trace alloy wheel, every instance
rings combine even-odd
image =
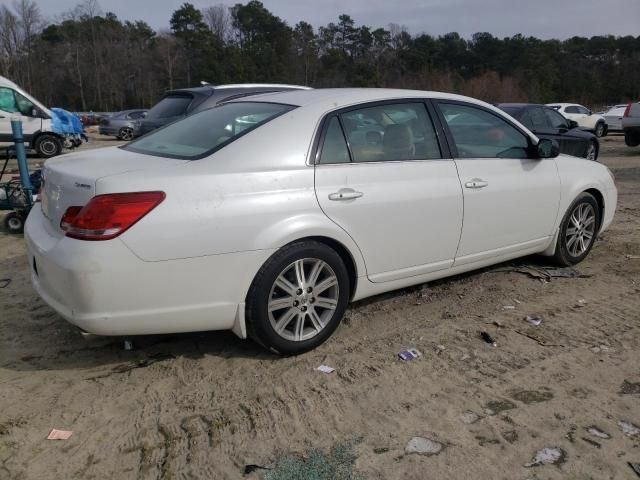
[[[121,129],[120,134],[120,138],[123,140],[128,141],[133,139],[133,130],[130,128],[126,127]]]
[[[277,277],[271,288],[267,307],[269,321],[275,333],[286,340],[299,342],[311,339],[320,333],[330,321],[338,305],[339,291],[338,278],[329,264],[322,260],[314,258],[303,258],[295,261],[288,265]]]
[[[596,224],[596,215],[593,206],[588,203],[580,203],[575,208],[571,214],[565,235],[565,244],[568,252],[574,257],[578,257],[586,252],[589,248],[594,239]]]

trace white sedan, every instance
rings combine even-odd
[[[286,354],[301,353],[324,342],[337,327],[350,301],[472,270],[533,253],[551,256],[562,265],[576,264],[587,256],[598,234],[611,224],[618,197],[611,172],[600,163],[558,154],[557,143],[538,139],[524,126],[494,106],[466,97],[432,92],[376,89],[323,89],[262,95],[239,99],[189,117],[123,146],[66,155],[46,162],[41,202],[33,208],[26,222],[26,238],[33,284],[43,299],[70,322],[89,332],[111,336],[230,329],[243,338],[249,336],[271,350]]]

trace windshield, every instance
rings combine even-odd
[[[194,114],[134,141],[122,148],[136,152],[151,155],[189,160],[202,158],[225,146],[244,134],[262,125],[276,117],[294,108],[290,105],[270,103],[239,102],[226,104]]]
[[[186,112],[189,105],[193,99],[191,96],[185,95],[174,95],[165,97],[152,108],[148,113],[147,118],[169,118],[184,115]]]

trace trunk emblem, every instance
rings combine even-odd
[[[76,181],[74,185],[79,188],[90,189],[91,187],[90,185],[82,183],[77,182]]]

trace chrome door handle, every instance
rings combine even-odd
[[[470,181],[466,182],[465,185],[466,188],[475,189],[480,189],[488,186],[488,182],[485,181],[481,179],[475,178]]]
[[[328,195],[329,200],[336,201],[348,200],[353,199],[359,198],[363,196],[363,192],[359,192],[349,188],[342,188],[338,192],[332,193]]]

